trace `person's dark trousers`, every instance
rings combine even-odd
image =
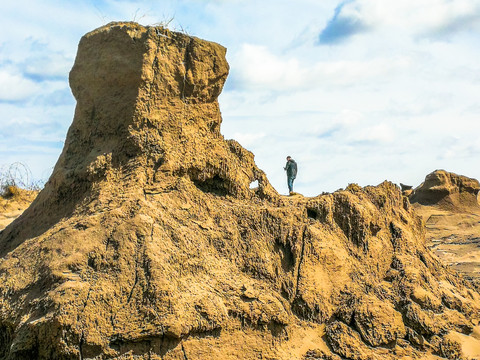
[[[289,190],[289,192],[293,192],[293,183],[295,179],[294,177],[287,177],[287,182]]]

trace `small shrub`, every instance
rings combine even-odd
[[[3,194],[4,197],[13,197],[19,194],[20,193],[20,189],[17,187],[13,185],[9,185],[11,186],[8,186],[4,189]]]
[[[34,180],[31,171],[28,166],[24,164],[19,162],[15,162],[8,166],[0,167],[0,194],[4,197],[10,197],[19,194],[20,189],[33,190],[39,191],[43,187],[44,181]]]

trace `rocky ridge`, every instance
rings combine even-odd
[[[69,81],[78,105],[62,153],[48,183],[26,212],[0,233],[0,359],[414,359],[442,357],[467,360],[477,342],[480,316],[480,296],[469,283],[441,264],[426,246],[423,223],[397,187],[387,181],[375,187],[348,186],[346,190],[311,198],[279,196],[254,162],[254,155],[232,140],[225,140],[220,132],[221,117],[217,100],[229,71],[223,46],[158,27],[144,27],[134,23],[112,23],[83,36]],[[258,188],[249,189],[253,181],[258,181]]]

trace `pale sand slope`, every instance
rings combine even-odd
[[[469,278],[480,280],[480,212],[459,212],[443,210],[435,206],[424,206],[415,204],[415,208],[422,217],[426,224],[426,238],[429,246],[439,258],[459,272],[461,272]]]
[[[37,191],[30,191],[17,188],[13,188],[13,193],[7,190],[6,194],[0,197],[0,231],[6,227],[18,217],[23,213],[23,212],[31,203],[34,200],[38,193]]]
[[[480,206],[478,202],[478,195],[480,188],[479,182],[474,179],[441,170],[437,170],[426,176],[425,180],[409,197],[418,214],[422,217],[426,225],[426,239],[429,246],[441,260],[477,283],[480,279]]]

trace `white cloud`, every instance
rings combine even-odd
[[[359,123],[363,118],[364,120],[364,116],[365,115],[360,112],[353,110],[348,109],[344,109],[340,111],[340,112],[335,118],[335,119],[338,123],[342,125],[349,126]]]
[[[266,47],[248,44],[244,44],[236,58],[235,63],[242,67],[235,69],[240,81],[251,86],[260,88],[266,86],[274,89],[278,87],[283,89],[287,88],[296,87],[303,85],[303,81],[305,77],[306,70],[301,68],[297,59],[281,59],[270,53]]]
[[[24,70],[28,75],[40,78],[50,78],[50,77],[66,79],[70,70],[73,65],[73,59],[59,53],[49,53],[48,48],[45,52],[34,57],[32,56],[23,64]]]
[[[361,141],[372,142],[378,142],[386,144],[392,142],[395,138],[393,129],[389,125],[385,123],[381,123],[361,130],[361,132],[356,134],[352,140],[363,142]]]
[[[278,56],[273,54],[264,46],[244,44],[235,58],[234,62],[235,68],[234,72],[235,80],[239,82],[244,86],[259,89],[267,89],[271,91],[290,91],[316,88],[352,86],[391,73],[397,73],[407,69],[412,62],[408,57],[382,58],[374,58],[361,61],[350,60],[320,61],[311,64],[307,62],[303,63],[295,57]]]
[[[39,92],[41,88],[37,83],[24,77],[19,74],[11,73],[11,69],[5,68],[0,68],[0,101],[16,101],[25,100]]]
[[[411,35],[432,37],[443,36],[463,30],[474,28],[479,29],[480,11],[480,3],[476,0],[424,0],[420,1],[412,0],[394,1],[372,0],[355,0],[344,2],[340,5],[328,24],[324,29],[322,34],[326,43],[340,41],[347,37],[370,30],[377,30],[380,34],[387,29],[396,29]],[[336,33],[331,33],[332,28]]]
[[[452,26],[460,20],[466,20],[480,16],[480,4],[478,1],[464,0],[425,0],[421,1],[407,0],[395,2],[368,0],[360,0],[362,11],[368,18],[372,22],[384,25],[391,25],[415,32],[418,34],[445,30]],[[464,26],[471,25],[465,22]],[[461,28],[453,29],[450,30],[457,30]]]
[[[265,137],[265,133],[241,133],[238,132],[234,133],[233,138],[240,142],[243,146],[247,147],[257,142],[261,139]]]

